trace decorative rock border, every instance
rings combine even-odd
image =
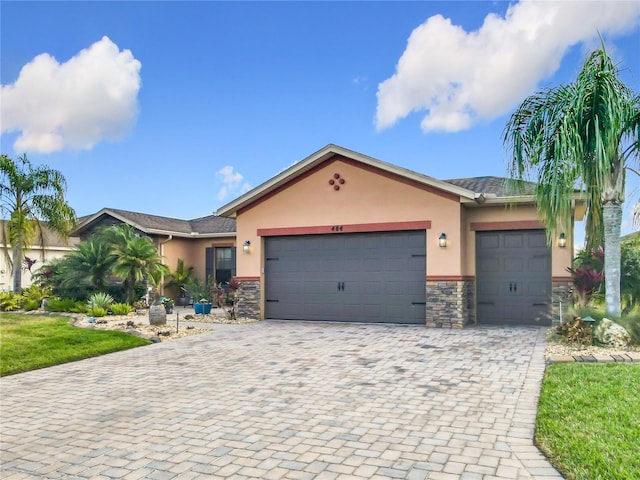
[[[573,362],[594,363],[640,363],[640,352],[630,352],[622,354],[600,354],[578,355],[550,355],[547,360],[547,364],[554,363],[569,363]]]

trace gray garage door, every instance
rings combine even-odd
[[[387,232],[273,237],[266,238],[265,255],[265,309],[267,318],[280,319],[401,323],[425,323],[426,236],[424,231],[403,231],[399,232]]]
[[[477,256],[476,286],[477,298],[477,316],[479,324],[515,324],[550,325],[551,271],[551,254],[546,242],[545,232],[541,230],[524,230],[518,231],[476,232]]]

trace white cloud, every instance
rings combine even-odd
[[[390,127],[414,111],[427,111],[420,125],[423,131],[458,131],[468,128],[481,119],[492,119],[507,112],[535,90],[539,82],[555,72],[568,48],[582,42],[591,42],[601,34],[621,33],[636,27],[640,18],[640,2],[628,1],[553,1],[524,0],[510,6],[504,18],[490,13],[479,30],[468,32],[440,15],[433,16],[411,33],[405,50],[398,62],[395,74],[378,85],[378,103],[375,122],[378,130]]]
[[[218,180],[222,185],[218,192],[217,196],[218,200],[222,201],[232,196],[238,196],[252,189],[249,183],[243,181],[244,177],[241,173],[234,171],[234,167],[230,166],[225,166],[215,173]]]
[[[135,122],[138,114],[137,95],[141,85],[140,70],[141,64],[129,50],[121,50],[106,36],[62,64],[47,53],[40,54],[23,67],[15,83],[1,86],[1,99],[2,133],[16,131],[21,132],[14,144],[14,149],[18,152],[30,151],[48,153],[68,148],[75,149],[90,149],[101,140],[118,140],[128,132]]]

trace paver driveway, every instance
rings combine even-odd
[[[332,479],[472,479],[561,478],[532,444],[536,404],[543,371],[544,330],[533,328],[473,328],[465,330],[428,329],[412,326],[279,322],[268,321],[244,326],[222,325],[205,334],[0,379],[1,401],[2,478],[114,478],[185,479],[189,478]]]

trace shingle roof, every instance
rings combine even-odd
[[[498,197],[505,197],[515,195],[533,195],[535,192],[536,183],[525,181],[519,181],[507,178],[491,176],[484,176],[482,177],[477,177],[443,180],[446,182],[472,191],[478,193],[492,194]]]
[[[83,230],[90,224],[106,215],[111,216],[121,221],[125,222],[146,233],[156,233],[175,234],[187,236],[197,235],[210,235],[214,234],[235,233],[235,220],[212,215],[191,220],[184,220],[117,209],[105,208],[93,215],[79,218],[78,226],[75,233]]]
[[[49,228],[46,222],[40,222],[42,238],[37,235],[34,241],[34,246],[38,246],[42,241],[46,247],[70,247],[77,243],[78,239],[72,236],[65,239]],[[0,220],[0,228],[5,230],[3,237],[0,231],[0,245],[4,245],[4,242],[7,238],[6,226],[7,220]]]

